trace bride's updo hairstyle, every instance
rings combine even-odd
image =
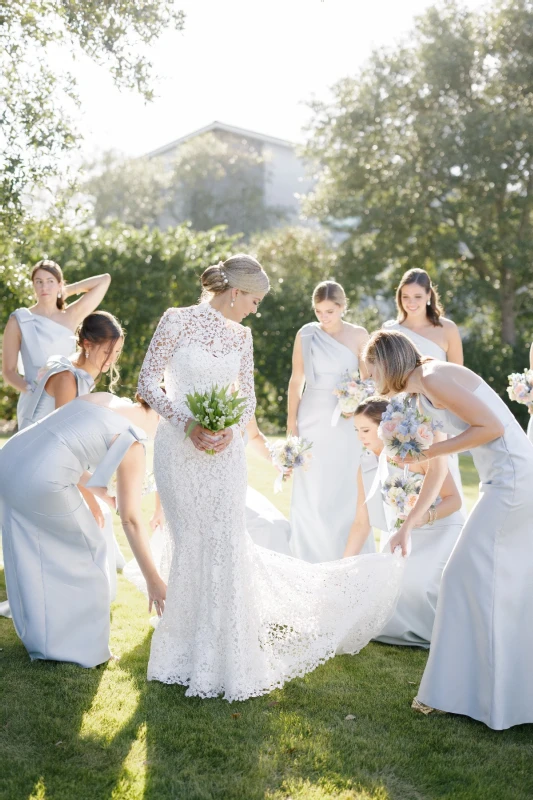
[[[364,349],[362,356],[365,363],[377,366],[378,374],[372,377],[379,393],[383,395],[394,395],[404,391],[409,376],[416,368],[429,359],[422,356],[418,350],[408,337],[402,333],[395,331],[379,330],[372,334]]]
[[[405,272],[401,279],[396,292],[397,320],[400,324],[404,322],[407,316],[401,300],[402,288],[407,285],[416,284],[421,286],[424,290],[430,294],[429,301],[429,305],[426,305],[426,316],[434,326],[443,326],[439,318],[444,315],[444,310],[441,304],[438,292],[432,283],[430,276],[425,270],[418,268],[414,268]]]
[[[357,407],[354,413],[354,417],[364,415],[373,421],[377,426],[382,422],[382,416],[385,412],[389,403],[388,399],[379,395],[375,395],[364,399]]]
[[[312,300],[313,309],[319,303],[328,300],[339,306],[344,312],[347,308],[347,299],[342,285],[332,280],[327,280],[318,284],[313,291]]]
[[[240,253],[230,257],[225,261],[221,261],[216,265],[208,267],[201,275],[202,295],[202,300],[209,299],[214,296],[219,295],[232,288],[238,289],[242,292],[258,296],[263,296],[269,291],[270,287],[268,276],[257,260],[249,255]]]

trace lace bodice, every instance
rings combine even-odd
[[[140,372],[138,388],[139,394],[162,416],[175,425],[187,422],[191,415],[186,404],[186,394],[195,390],[200,391],[207,390],[215,384],[219,386],[233,385],[247,401],[238,428],[243,431],[255,411],[252,337],[249,329],[225,317],[208,303],[202,303],[197,306],[168,309],[161,319],[152,339]],[[159,385],[164,376],[165,391]]]

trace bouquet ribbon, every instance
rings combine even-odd
[[[378,492],[389,476],[387,461],[387,455],[384,448],[379,456],[377,470],[372,484],[365,500],[365,505]],[[380,541],[380,551],[384,552],[390,539],[396,532],[394,528],[395,518],[393,511],[388,504],[383,501],[385,517],[388,528],[388,534],[386,539],[382,544]],[[407,550],[408,557],[411,552],[411,539],[409,539]],[[406,465],[404,469],[404,475],[408,470]]]
[[[284,472],[280,472],[276,479],[275,478],[274,487],[274,493],[276,494],[281,492],[283,487]]]

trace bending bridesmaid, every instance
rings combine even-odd
[[[38,371],[43,368],[50,357],[55,355],[70,356],[76,350],[75,331],[84,318],[98,307],[108,289],[111,279],[109,273],[95,276],[69,285],[65,284],[61,267],[52,260],[42,260],[34,266],[31,275],[37,302],[29,308],[21,308],[12,313],[6,325],[3,337],[3,349],[2,372],[4,381],[20,392],[17,410],[17,418],[19,431],[30,424],[26,411],[31,402],[31,393],[35,387]],[[66,307],[65,301],[69,296],[83,294],[81,298]],[[22,361],[23,375],[19,374],[17,366]]]
[[[406,336],[397,332],[379,331],[372,336],[365,351],[365,360],[379,390],[388,395],[406,391],[417,396],[423,411],[443,424],[443,430],[452,438],[434,443],[425,453],[431,464],[452,453],[470,450],[481,481],[480,497],[466,523],[443,573],[430,653],[416,702],[427,707],[469,716],[497,730],[533,721],[533,629],[530,618],[533,601],[533,563],[531,557],[531,521],[533,517],[533,451],[525,433],[501,398],[477,375],[464,367],[423,357]],[[391,538],[391,549],[400,544],[405,553],[409,536],[438,494],[437,481],[427,476],[416,504],[399,531]]]
[[[365,329],[346,322],[342,318],[346,308],[346,297],[342,286],[334,281],[324,281],[314,289],[312,303],[318,322],[307,323],[298,333],[294,344],[292,374],[289,382],[287,431],[313,441],[313,458],[307,471],[295,470],[291,507],[291,549],[294,556],[312,562],[336,560],[342,557],[355,512],[357,503],[356,478],[362,448],[357,438],[351,419],[340,418],[336,426],[332,426],[332,418],[337,402],[333,392],[343,373],[361,368],[362,377],[366,377],[364,365],[360,363],[360,354],[369,336]]]
[[[158,613],[163,612],[166,588],[154,566],[142,521],[141,494],[145,470],[144,439],[154,437],[159,415],[142,403],[132,404],[107,393],[97,393],[74,399],[37,423],[13,436],[0,452],[0,521],[3,531],[3,553],[8,597],[16,630],[31,658],[72,662],[85,667],[92,667],[109,660],[110,597],[104,536],[81,495],[79,486],[87,469],[95,470],[87,486],[105,487],[116,469],[118,506],[124,530],[147,583],[151,609],[153,602]]]
[[[108,312],[96,311],[86,317],[76,331],[77,352],[71,359],[61,356],[52,356],[40,373],[26,410],[28,424],[33,424],[78,396],[88,394],[94,390],[96,383],[103,374],[111,373],[109,388],[112,393],[119,380],[119,374],[116,364],[121,354],[124,341],[124,333],[118,320]],[[112,600],[116,593],[116,570],[123,568],[126,563],[113,531],[112,515],[108,504],[112,499],[107,496],[105,500],[97,497],[91,492],[80,486],[80,491],[100,526],[104,531],[108,545],[108,560],[110,575]]]
[[[395,612],[376,640],[388,644],[414,646],[428,648],[431,640],[442,573],[464,524],[460,494],[448,470],[440,489],[436,507],[422,515],[420,524],[410,532],[412,549],[404,571],[401,593]],[[376,492],[372,493],[377,472],[378,459],[383,449],[383,442],[378,436],[378,427],[388,404],[388,399],[377,396],[363,401],[357,408],[354,418],[356,429],[364,447],[358,478],[359,483],[357,512],[344,555],[348,557],[362,553],[361,545],[370,524],[382,531],[381,550],[385,547],[396,520],[390,508],[383,502],[380,484]],[[429,467],[427,463],[411,465],[409,472],[425,476]],[[388,461],[388,475],[403,475],[403,470]]]

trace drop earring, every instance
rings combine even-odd
[[[232,296],[232,299],[230,303],[230,307],[233,308],[234,306],[234,300]]]
[[[427,302],[427,306],[430,306],[431,305],[431,301],[429,299]]]

